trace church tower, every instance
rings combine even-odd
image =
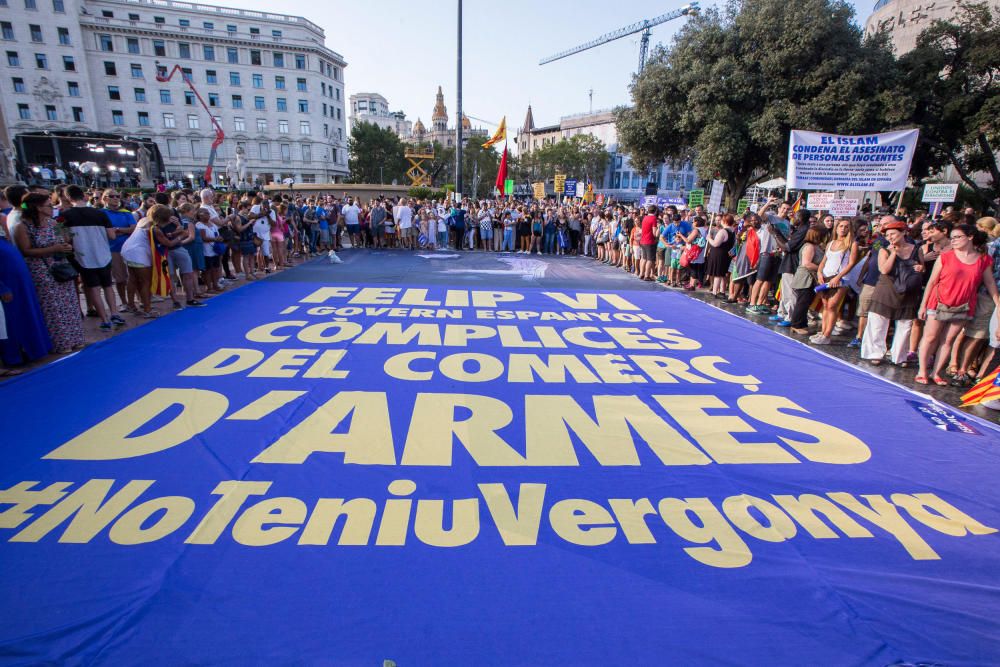
[[[447,129],[448,117],[447,110],[444,103],[444,98],[441,86],[439,86],[436,98],[436,102],[432,116],[432,126],[434,132],[446,133]]]

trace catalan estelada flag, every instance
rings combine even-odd
[[[506,141],[506,119],[504,115],[495,133],[489,140],[482,145],[483,148],[488,148],[502,141]]]
[[[998,369],[986,376],[966,393],[962,397],[962,403],[960,407],[965,407],[979,404],[988,400],[992,400],[1000,398],[1000,367]]]
[[[158,296],[165,297],[170,294],[170,282],[168,262],[167,256],[160,251],[156,244],[152,224],[149,229],[149,240],[152,256],[152,273],[151,294]]]

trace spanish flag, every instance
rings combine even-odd
[[[488,148],[502,141],[506,141],[506,120],[504,116],[499,125],[497,130],[489,140],[482,145],[483,148]]]
[[[803,195],[800,193],[797,199],[792,208],[792,212],[795,213],[801,209],[803,205]]]
[[[1000,367],[992,373],[986,376],[965,394],[962,397],[962,403],[960,407],[966,407],[979,404],[986,401],[1000,398]]]
[[[165,297],[170,294],[171,288],[167,256],[159,250],[156,244],[152,224],[149,229],[149,240],[152,257],[152,273],[151,294],[158,296]]]

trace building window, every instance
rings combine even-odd
[[[252,35],[260,35],[260,28],[258,27],[250,27],[248,32]]]
[[[218,84],[218,79],[216,70],[206,70],[206,83],[211,84],[209,85],[214,85]]]
[[[283,143],[279,145],[280,153],[281,160],[285,162],[291,162],[291,151],[290,144]]]
[[[165,57],[166,53],[165,42],[162,40],[153,40],[154,56]]]
[[[149,127],[150,125],[149,115],[148,112],[140,111],[138,114],[138,122],[139,126]]]
[[[243,108],[243,101],[241,95],[232,95],[232,107],[235,109],[239,109]]]
[[[17,106],[19,119],[24,120],[30,120],[30,109],[28,104],[24,103],[19,103]]]
[[[300,99],[298,102],[298,111],[301,113],[309,113],[308,105],[308,101]]]
[[[127,46],[127,50],[129,54],[141,54],[140,46],[138,38],[126,38]]]
[[[233,33],[237,32],[237,26],[233,24],[227,24],[226,28],[227,32]]]
[[[329,128],[328,124],[323,123],[323,136],[325,137],[329,137]]]
[[[173,113],[163,113],[162,116],[163,124],[164,128],[176,128],[175,118]]]
[[[112,119],[113,125],[118,126],[124,125],[124,116],[122,111],[118,110],[112,110]]]
[[[300,121],[300,135],[310,135],[311,133],[310,121]]]
[[[51,121],[58,121],[57,115],[56,108],[54,105],[45,105],[46,120]]]
[[[135,88],[134,91],[135,101],[143,103],[147,101],[146,97],[146,93],[144,88]]]
[[[258,89],[263,88],[263,76],[260,74],[252,74],[252,87]]]
[[[2,39],[7,40],[14,40],[15,36],[13,28],[12,23],[5,21],[0,22],[0,33],[2,33]]]
[[[256,124],[257,122],[257,130],[259,133],[263,133],[267,131],[267,123],[266,119],[257,119]]]
[[[303,92],[307,92],[307,84],[305,78],[297,78],[297,90]]]
[[[189,59],[191,58],[191,48],[189,43],[179,42],[178,45],[178,58]]]
[[[53,0],[53,11],[59,13],[65,13],[64,0]]]
[[[215,61],[215,50],[214,46],[206,45],[202,47],[203,49],[204,60],[209,61]]]
[[[7,51],[7,61],[9,66],[14,67],[20,67],[19,54],[15,51]]]
[[[230,86],[241,86],[241,81],[240,74],[237,72],[230,72],[229,74]]]
[[[73,56],[63,56],[64,71],[76,71],[75,66],[75,61]]]
[[[156,69],[156,77],[162,79],[166,79],[167,75],[167,69],[165,65],[155,65]]]
[[[191,129],[199,129],[200,125],[198,116],[195,114],[187,114],[188,128]]]
[[[191,158],[198,158],[202,157],[201,144],[201,140],[190,140]]]
[[[180,27],[190,27],[190,20],[188,19],[181,18],[178,23]]]
[[[71,97],[80,97],[80,88],[78,82],[72,81],[67,81],[68,95]]]
[[[105,60],[104,65],[105,74],[108,76],[116,76],[117,74],[116,66],[114,62],[106,61]]]
[[[172,104],[171,95],[171,90],[164,90],[160,89],[159,94],[161,104]]]
[[[168,157],[172,158],[176,158],[178,155],[178,144],[176,139],[167,139],[167,151]]]
[[[341,109],[338,107],[336,110],[336,116],[337,120],[341,120]]]
[[[250,50],[250,58],[251,64],[259,66],[262,64],[261,57],[261,51],[257,50]]]
[[[278,112],[287,112],[287,98],[277,98],[276,103],[276,108]]]
[[[44,42],[42,31],[40,25],[29,24],[29,29],[31,42],[40,43]]]
[[[99,49],[104,52],[114,52],[113,41],[111,35],[105,34],[98,34],[99,45]]]
[[[278,134],[289,134],[289,122],[286,120],[278,120]]]
[[[35,10],[37,9],[36,0],[24,0],[24,3],[25,9],[31,10]]]
[[[216,107],[220,106],[220,98],[218,93],[208,93],[208,102],[210,107]]]
[[[48,69],[47,57],[46,54],[35,53],[36,68],[41,69]]]
[[[284,54],[279,52],[274,52],[273,55],[274,67],[284,67]]]
[[[278,30],[274,29],[276,30],[272,30],[272,37],[280,39],[282,36],[282,30]]]
[[[302,183],[311,184],[316,184],[316,174],[302,174],[301,179],[302,177]]]
[[[193,106],[195,102],[195,94],[191,91],[184,91],[185,105]]]
[[[340,99],[340,89],[338,88],[334,91],[336,91],[336,100],[339,101]]]
[[[165,24],[165,18],[161,16],[154,16],[154,23],[157,24]]]
[[[261,160],[270,160],[270,147],[269,143],[262,142],[258,144],[259,156]]]
[[[102,17],[107,18],[114,18],[114,16],[113,11],[109,10],[102,10]]]
[[[204,30],[209,31],[213,31],[214,29],[214,24],[213,22],[205,21],[204,23],[203,21],[203,26]]]
[[[311,145],[307,144],[301,144],[302,160],[305,162],[312,162],[312,156]]]
[[[333,77],[335,80],[339,80],[339,68],[335,67],[333,69]]]
[[[230,64],[239,64],[238,49],[234,47],[227,47],[227,62]]]
[[[327,110],[327,106],[324,102],[322,105],[322,115],[326,116],[328,115]]]
[[[140,14],[130,13],[128,15],[128,20],[136,22],[140,20]]]
[[[143,73],[141,64],[135,63],[131,63],[130,68],[131,78],[143,78]]]
[[[12,80],[15,93],[25,93],[26,91],[24,82],[23,78],[18,77],[14,77]]]
[[[279,90],[285,90],[286,86],[285,85],[285,76],[275,76],[275,88]]]
[[[303,54],[295,54],[295,68],[299,70],[306,70],[306,56]]]
[[[257,110],[265,110],[265,98],[262,96],[256,96],[254,99],[254,108]]]
[[[115,101],[121,100],[120,92],[118,86],[108,86],[108,95],[110,100],[117,100]]]
[[[85,122],[83,110],[81,107],[72,107],[71,112],[72,110],[73,121],[76,122],[81,123]]]
[[[245,119],[241,117],[234,117],[234,130],[238,132],[245,132],[246,128],[245,123]]]

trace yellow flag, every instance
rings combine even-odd
[[[484,148],[488,148],[502,141],[506,141],[506,119],[504,116],[499,125],[497,130],[491,138],[481,146]]]

